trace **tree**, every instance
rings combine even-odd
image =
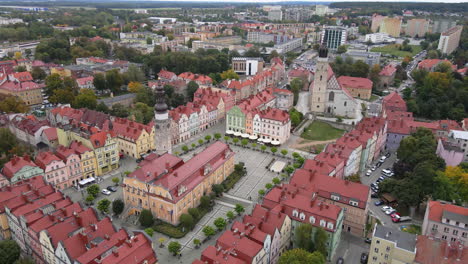
[[[209,142],[212,138],[212,136],[210,135],[206,135],[204,139],[205,139],[205,141]]]
[[[208,238],[216,234],[215,229],[210,226],[205,226],[202,230],[202,231],[207,238]]]
[[[147,228],[152,226],[154,222],[154,218],[151,211],[147,209],[143,209],[140,214],[139,219],[140,225]]]
[[[221,138],[221,134],[219,133],[215,133],[214,136],[215,139],[218,140]]]
[[[260,196],[264,196],[266,192],[265,191],[264,189],[260,189],[259,191],[258,189],[258,193]]]
[[[271,147],[270,150],[274,155],[278,150],[276,147]]]
[[[143,85],[141,83],[137,82],[130,82],[128,85],[128,91],[132,93],[138,93],[142,88],[143,90]]]
[[[97,98],[93,90],[89,89],[82,89],[79,95],[75,97],[72,106],[75,108],[82,108],[95,109],[97,105]]]
[[[225,219],[221,217],[219,217],[215,219],[213,223],[217,228],[220,232],[221,231],[225,228],[227,224]]]
[[[94,196],[92,197],[97,197],[98,193],[99,195],[100,189],[100,188],[98,184],[94,184],[88,187],[87,188],[87,192],[88,194]]]
[[[145,75],[142,70],[133,64],[130,64],[128,68],[126,73],[124,75],[125,79],[126,79],[130,82],[138,82],[140,83],[146,80]]]
[[[282,155],[285,156],[288,154],[288,150],[284,149],[282,149],[281,152]]]
[[[45,86],[45,91],[47,95],[51,96],[55,90],[62,89],[64,89],[63,81],[60,75],[55,73],[46,77],[45,82],[46,88]]]
[[[182,148],[182,149],[184,152],[188,152],[189,149],[187,145],[183,145]]]
[[[314,244],[315,250],[319,252],[324,256],[328,255],[327,254],[327,246],[328,236],[326,232],[323,228],[319,227],[321,228],[316,228],[316,230],[314,236]]]
[[[267,183],[265,186],[266,189],[271,190],[269,189],[273,188],[273,185],[271,183]]]
[[[19,259],[21,251],[21,250],[18,244],[13,240],[2,240],[4,241],[0,241],[0,251],[1,263],[12,264]]]
[[[246,147],[248,144],[249,143],[247,139],[242,139],[241,141],[241,145],[244,147]]]
[[[29,257],[25,257],[27,258],[21,258],[15,261],[14,264],[35,264],[34,260]]]
[[[224,139],[226,142],[230,140],[228,139],[232,139],[228,136],[224,136]]]
[[[285,169],[285,171],[289,174],[287,175],[291,175],[294,171],[295,169],[293,167],[289,166],[288,165]]]
[[[16,96],[7,95],[0,99],[0,111],[7,113],[25,113],[29,111],[29,108],[21,98]]]
[[[108,71],[107,70],[105,78],[106,80],[106,88],[111,90],[113,92],[119,92],[121,87],[123,83],[123,79],[122,76],[117,69],[113,69]]]
[[[245,211],[244,207],[240,204],[236,204],[235,207],[235,209],[234,209],[238,214],[239,215]]]
[[[174,255],[174,256],[178,254],[179,254],[181,248],[181,244],[179,242],[175,241],[171,241],[168,246],[168,251]]]
[[[292,91],[294,95],[294,99],[293,104],[295,105],[297,104],[299,92],[300,92],[304,85],[303,82],[303,80],[299,78],[294,78],[290,83],[291,91]]]
[[[264,145],[263,145],[260,147],[262,151],[263,153],[265,151],[267,147]]]
[[[235,218],[235,214],[231,211],[228,211],[226,214],[226,215],[229,220],[230,221],[231,221]]]
[[[292,249],[285,252],[280,256],[278,264],[325,264],[325,257],[321,254],[319,252],[315,252],[311,253],[305,250],[300,248],[295,248],[297,249]]]
[[[273,184],[277,185],[281,183],[281,180],[278,178],[276,177],[272,179]]]
[[[337,53],[340,54],[345,53],[347,51],[347,47],[344,45],[340,45],[337,49]]]
[[[235,73],[233,69],[230,69],[225,71],[220,74],[222,80],[233,80],[231,79],[239,80],[239,76],[236,72]]]
[[[95,199],[95,197],[93,195],[89,194],[85,199],[86,204],[90,205],[91,204],[92,204]]]
[[[190,214],[182,214],[180,217],[180,223],[182,226],[183,227],[189,229],[187,230],[191,230],[193,227],[195,223],[194,219],[193,218]]]
[[[211,206],[211,200],[209,196],[202,196],[200,199],[200,206],[205,209],[209,209]]]
[[[256,149],[257,145],[257,143],[253,143],[251,144],[252,148]]]
[[[31,73],[32,76],[34,80],[44,80],[47,76],[46,72],[41,68],[39,67],[33,67]]]
[[[114,214],[119,215],[123,212],[124,207],[124,203],[121,199],[117,199],[112,202],[112,210]]]
[[[196,147],[196,144],[194,143],[191,144],[192,149]]]
[[[304,224],[299,225],[295,231],[295,235],[294,240],[295,238],[295,243],[297,246],[299,248],[312,252],[314,248],[314,245],[312,237],[312,233],[313,229],[312,225],[303,223]]]
[[[273,50],[268,57],[268,61],[272,62],[271,61],[272,59],[276,57],[280,57],[279,53],[275,50]]]
[[[154,229],[150,227],[151,228],[148,228],[144,229],[145,233],[149,235],[148,236],[152,237],[154,233]]]
[[[193,244],[196,246],[194,247],[198,249],[201,243],[202,242],[198,239],[194,239],[193,242]]]
[[[196,82],[192,81],[190,81],[187,85],[186,94],[187,92],[187,97],[191,102],[193,99],[194,93],[198,90],[199,86]]]
[[[204,141],[203,139],[199,139],[198,142],[199,145],[201,145],[205,142]]]
[[[233,143],[237,145],[237,144],[239,141],[239,139],[237,138],[233,138]]]
[[[106,79],[104,74],[100,73],[98,73],[94,75],[93,84],[96,90],[103,91],[107,89],[106,83]]]
[[[106,213],[110,210],[109,209],[111,202],[107,199],[103,199],[98,202],[98,207],[97,207],[99,211],[101,211],[102,213]]]
[[[200,217],[200,213],[198,209],[196,208],[190,208],[189,207],[188,212],[193,218],[194,219],[199,219]]]
[[[166,239],[164,237],[160,237],[158,240],[158,241],[160,244],[159,248],[160,246],[160,248],[164,247],[164,244],[162,243],[164,243]]]
[[[4,128],[0,128],[0,156],[11,154],[11,150],[15,148],[18,144],[18,142],[16,136],[7,128],[2,127]]]

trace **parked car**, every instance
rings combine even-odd
[[[376,163],[376,166],[379,167],[384,163],[382,162],[380,162],[380,161]]]
[[[381,181],[385,180],[385,177],[381,176],[379,178],[380,182]]]
[[[392,173],[392,171],[388,169],[383,169],[382,172],[383,176],[384,175]]]
[[[376,206],[380,206],[384,204],[385,203],[381,200],[377,201],[374,203]]]
[[[391,154],[389,151],[386,155],[387,159],[388,158],[392,155]]]
[[[378,198],[378,191],[372,191],[371,193],[371,197],[374,198]]]
[[[384,206],[380,209],[385,212],[385,211],[389,210],[393,210],[393,208],[389,206]]]
[[[372,173],[372,170],[368,170],[365,175],[369,177]]]
[[[402,222],[411,221],[412,220],[411,217],[407,216],[404,216],[400,217],[398,222]]]
[[[375,165],[371,167],[371,171],[375,171],[377,168],[377,166]]]
[[[396,210],[392,208],[393,209],[390,209],[386,211],[385,212],[386,215],[390,215],[395,212],[396,212]]]
[[[107,189],[108,190],[112,192],[116,192],[117,191],[117,187],[115,186],[108,186]]]
[[[396,223],[400,221],[400,217],[396,215],[396,216],[391,218],[392,222]]]
[[[392,218],[400,217],[400,214],[397,212],[394,213],[390,215]]]
[[[101,192],[106,195],[110,195],[111,193],[112,192],[106,189],[102,189],[102,191]]]
[[[361,256],[360,263],[362,264],[366,264],[368,261],[368,253],[364,252],[361,254]]]
[[[371,238],[367,238],[363,241],[366,243],[371,244],[372,240]]]
[[[382,156],[379,161],[379,162],[384,163],[384,161],[385,161],[387,157],[386,156]]]
[[[341,257],[339,257],[336,262],[336,264],[344,264],[344,259]]]

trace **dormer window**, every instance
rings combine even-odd
[[[350,200],[352,201],[349,201],[349,204],[353,206],[358,206],[358,202],[354,201]]]
[[[339,199],[341,198],[337,195],[331,195],[331,199],[337,201],[341,200]]]
[[[297,210],[293,210],[292,214],[294,218],[295,217],[298,217],[299,213]]]
[[[320,220],[320,225],[321,227],[325,227],[326,225],[326,221],[324,220]]]
[[[315,217],[314,216],[310,216],[309,221],[312,225],[313,224],[315,223]]]
[[[334,228],[334,224],[330,222],[327,223],[327,228],[332,230]]]
[[[300,213],[299,217],[301,220],[305,220],[305,214],[304,213]]]
[[[211,170],[211,166],[212,165],[209,164],[205,165],[204,172],[204,174],[205,176],[209,174]]]

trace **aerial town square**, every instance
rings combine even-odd
[[[467,1],[313,1],[99,0],[0,0],[0,264],[351,264],[468,264],[468,18]]]

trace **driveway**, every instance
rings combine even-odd
[[[369,253],[370,244],[366,244],[363,238],[355,236],[351,234],[346,232],[342,232],[341,239],[337,248],[334,256],[331,263],[335,263],[340,256],[344,259],[344,263],[359,264],[361,255],[364,252]]]

